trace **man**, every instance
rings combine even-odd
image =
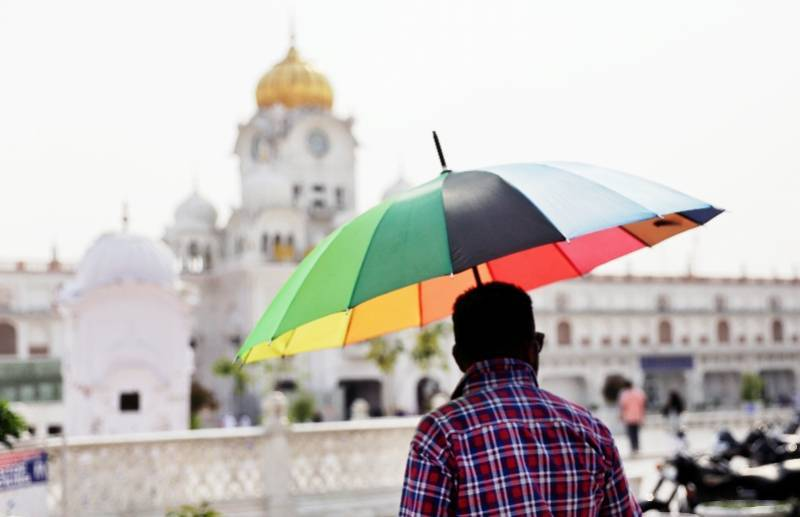
[[[646,396],[642,390],[635,387],[630,381],[625,381],[624,388],[619,397],[620,417],[626,428],[633,456],[639,453],[639,430],[644,421],[645,416]]]
[[[539,388],[536,375],[544,336],[535,332],[531,300],[523,290],[508,284],[490,283],[470,290],[460,296],[455,303],[453,317],[455,340],[453,354],[460,369],[465,373],[453,400],[423,418],[411,443],[400,509],[400,516],[438,516],[449,515],[638,516],[642,512],[631,495],[610,431],[586,410]]]

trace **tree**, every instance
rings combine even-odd
[[[605,401],[610,404],[616,403],[620,393],[624,387],[627,381],[627,379],[621,375],[617,374],[613,374],[606,377],[602,390],[602,394]]]
[[[236,364],[226,358],[219,358],[212,366],[213,372],[220,377],[227,377],[232,379],[234,384],[234,393],[238,396],[244,395],[252,379],[242,365]]]
[[[764,386],[763,379],[758,374],[752,373],[747,373],[742,376],[741,397],[745,402],[755,402],[760,400],[763,398]]]
[[[301,391],[290,402],[288,410],[288,418],[290,422],[295,423],[307,422],[312,420],[316,412],[316,403],[314,397],[309,393],[305,391]]]
[[[384,337],[378,337],[369,342],[369,349],[366,357],[371,360],[376,364],[383,374],[387,375],[393,372],[398,358],[403,349],[403,343],[397,340],[390,342]]]
[[[191,384],[190,399],[190,424],[192,429],[196,429],[200,427],[199,412],[204,409],[217,410],[218,403],[213,393],[198,382],[193,380]]]
[[[444,323],[439,323],[421,329],[417,335],[415,343],[411,350],[411,358],[420,369],[427,372],[431,367],[434,360],[438,359],[442,360],[440,365],[445,371],[448,367],[447,362],[447,358],[440,346],[440,341],[447,328]]]
[[[0,400],[0,441],[8,448],[12,448],[12,440],[18,440],[23,432],[28,428],[27,424],[23,418],[11,410],[8,401],[4,400]]]

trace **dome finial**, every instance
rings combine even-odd
[[[293,6],[289,16],[290,49],[296,47],[296,22],[294,8]]]
[[[124,200],[122,206],[122,215],[121,219],[122,227],[122,232],[127,234],[129,227],[129,209],[127,200]]]

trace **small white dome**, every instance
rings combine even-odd
[[[396,196],[407,191],[413,187],[413,185],[407,181],[403,176],[400,176],[395,183],[386,190],[383,195],[382,200],[386,200]]]
[[[243,203],[245,208],[252,211],[257,211],[266,208],[284,208],[292,206],[292,187],[288,179],[281,174],[270,171],[257,171],[245,176],[242,187]]]
[[[140,236],[123,233],[108,233],[99,237],[87,251],[78,266],[74,280],[67,286],[66,295],[73,296],[96,288],[127,281],[171,287],[178,278],[176,257],[164,243]]]
[[[209,229],[213,229],[217,220],[217,211],[211,203],[194,191],[190,196],[183,201],[178,207],[175,212],[175,222],[177,227],[184,228]]]

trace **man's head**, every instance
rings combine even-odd
[[[538,370],[538,354],[543,336],[535,332],[535,326],[531,300],[528,294],[518,287],[506,283],[494,282],[470,289],[458,297],[454,305],[453,318],[455,341],[453,355],[460,369],[464,371],[476,362],[494,358],[513,358],[523,360],[531,364]]]

